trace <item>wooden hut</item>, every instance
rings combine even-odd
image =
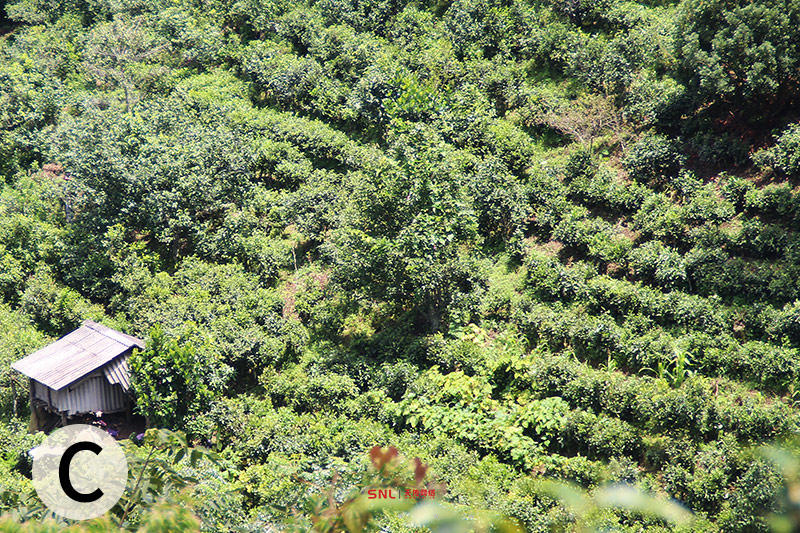
[[[62,425],[66,425],[68,416],[100,411],[105,413],[129,412],[131,405],[130,394],[130,373],[127,360],[134,347],[144,349],[144,341],[86,319],[80,327],[51,344],[12,364],[12,368],[30,377],[30,398],[32,415],[39,409],[61,415]]]

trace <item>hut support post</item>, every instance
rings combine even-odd
[[[18,403],[15,378],[14,380],[13,375],[11,381],[12,405],[12,416],[15,417],[17,416],[18,408]]]
[[[126,396],[125,399],[125,417],[126,423],[131,423],[132,419],[132,402],[130,398],[131,397]]]
[[[60,412],[61,418],[62,427],[66,427],[67,425],[67,412],[65,411]]]

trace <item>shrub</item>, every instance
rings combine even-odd
[[[654,134],[649,134],[644,136],[630,147],[623,160],[623,165],[630,174],[632,178],[640,182],[664,184],[677,173],[684,161],[684,157],[679,152],[674,142],[662,135]]]
[[[795,92],[799,85],[794,73],[800,59],[792,30],[797,24],[800,13],[797,5],[783,0],[769,0],[756,4],[743,0],[689,0],[681,4],[678,11],[675,48],[678,59],[678,79],[687,86],[687,92],[694,95],[696,110],[711,103],[718,113],[731,112],[746,120],[761,120],[778,115],[787,101],[780,96]]]
[[[754,188],[754,186],[752,182],[744,178],[733,176],[723,175],[722,178],[721,191],[724,197],[734,205],[737,210],[741,210],[744,206],[746,196],[750,190]]]
[[[725,132],[715,131],[711,132],[705,131],[691,136],[687,143],[688,147],[702,163],[722,166],[735,165],[744,165],[748,163],[750,145],[736,135],[732,135]]]
[[[642,232],[644,237],[650,237],[665,241],[676,242],[682,240],[686,231],[686,224],[684,218],[684,211],[682,207],[674,204],[663,194],[655,194],[646,198],[641,207],[633,216],[633,228]]]
[[[779,184],[771,184],[759,189],[749,189],[745,195],[745,208],[769,216],[773,216],[777,215],[781,216],[789,214],[794,206],[794,199],[791,185],[787,183],[781,183]]]
[[[196,437],[210,437],[210,429],[202,416],[211,402],[220,396],[231,373],[231,369],[221,363],[219,355],[209,341],[198,337],[196,326],[190,324],[182,338],[168,338],[159,326],[152,328],[145,351],[136,350],[129,360],[131,371],[131,387],[136,397],[136,405],[139,412],[149,417],[156,426],[179,428]]]
[[[657,241],[650,241],[632,251],[630,255],[631,259],[631,266],[635,274],[649,279],[658,286],[669,289],[686,287],[687,277],[686,263],[681,254]]]
[[[771,167],[775,169],[784,176],[793,177],[800,175],[800,124],[792,124],[780,134],[774,146],[770,148],[756,153],[753,157],[754,162],[762,167]]]
[[[322,68],[314,59],[300,58],[282,51],[271,44],[260,41],[256,41],[248,48],[246,57],[243,63],[243,69],[253,82],[256,90],[264,95],[268,101],[289,107],[294,106],[305,107],[309,106],[312,91],[324,76]]]
[[[370,31],[382,36],[386,31],[388,23],[403,7],[403,3],[396,0],[371,0],[365,1],[343,0],[318,0],[315,5],[330,24],[348,24],[359,31]]]
[[[730,498],[719,514],[718,525],[728,531],[768,531],[768,523],[765,516],[770,512],[779,511],[781,480],[777,467],[769,464],[762,460],[755,460],[749,465],[744,473],[737,479],[729,496]]]
[[[625,105],[623,110],[627,118],[645,126],[649,126],[661,123],[670,123],[680,117],[680,112],[685,99],[685,87],[668,76],[659,77],[651,71],[646,69],[639,73],[637,77],[633,80],[625,97]]]
[[[585,411],[573,411],[568,416],[559,438],[560,444],[567,453],[584,453],[590,458],[608,458],[639,453],[640,440],[636,431],[632,426],[618,419],[604,416],[598,416]]]
[[[577,181],[580,183],[586,183],[597,172],[598,168],[597,162],[593,158],[591,153],[587,148],[582,148],[571,153],[568,158],[564,168],[565,178],[568,182]]]
[[[315,366],[309,368],[302,365],[292,365],[279,372],[268,370],[259,378],[260,383],[272,399],[273,404],[277,407],[288,406],[299,412],[307,411],[332,410],[337,411],[341,409],[344,401],[355,397],[358,393],[358,388],[351,377],[323,371]]]

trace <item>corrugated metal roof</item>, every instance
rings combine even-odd
[[[70,384],[112,361],[114,369],[110,373],[114,380],[104,371],[109,382],[122,384],[125,389],[129,384],[127,376],[127,362],[125,357],[118,358],[124,362],[113,360],[134,346],[144,349],[144,341],[86,319],[80,328],[66,335],[55,342],[12,364],[12,368],[53,389],[58,390]],[[124,382],[121,374],[125,373]]]
[[[129,390],[130,386],[130,372],[127,360],[127,356],[119,356],[103,367],[103,372],[110,384],[120,384],[125,391]]]

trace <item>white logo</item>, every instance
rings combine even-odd
[[[55,513],[68,519],[83,520],[101,516],[114,506],[123,494],[127,483],[128,467],[126,456],[119,444],[107,433],[91,425],[75,424],[56,430],[39,446],[30,452],[33,457],[32,478],[37,494],[45,505]]]

